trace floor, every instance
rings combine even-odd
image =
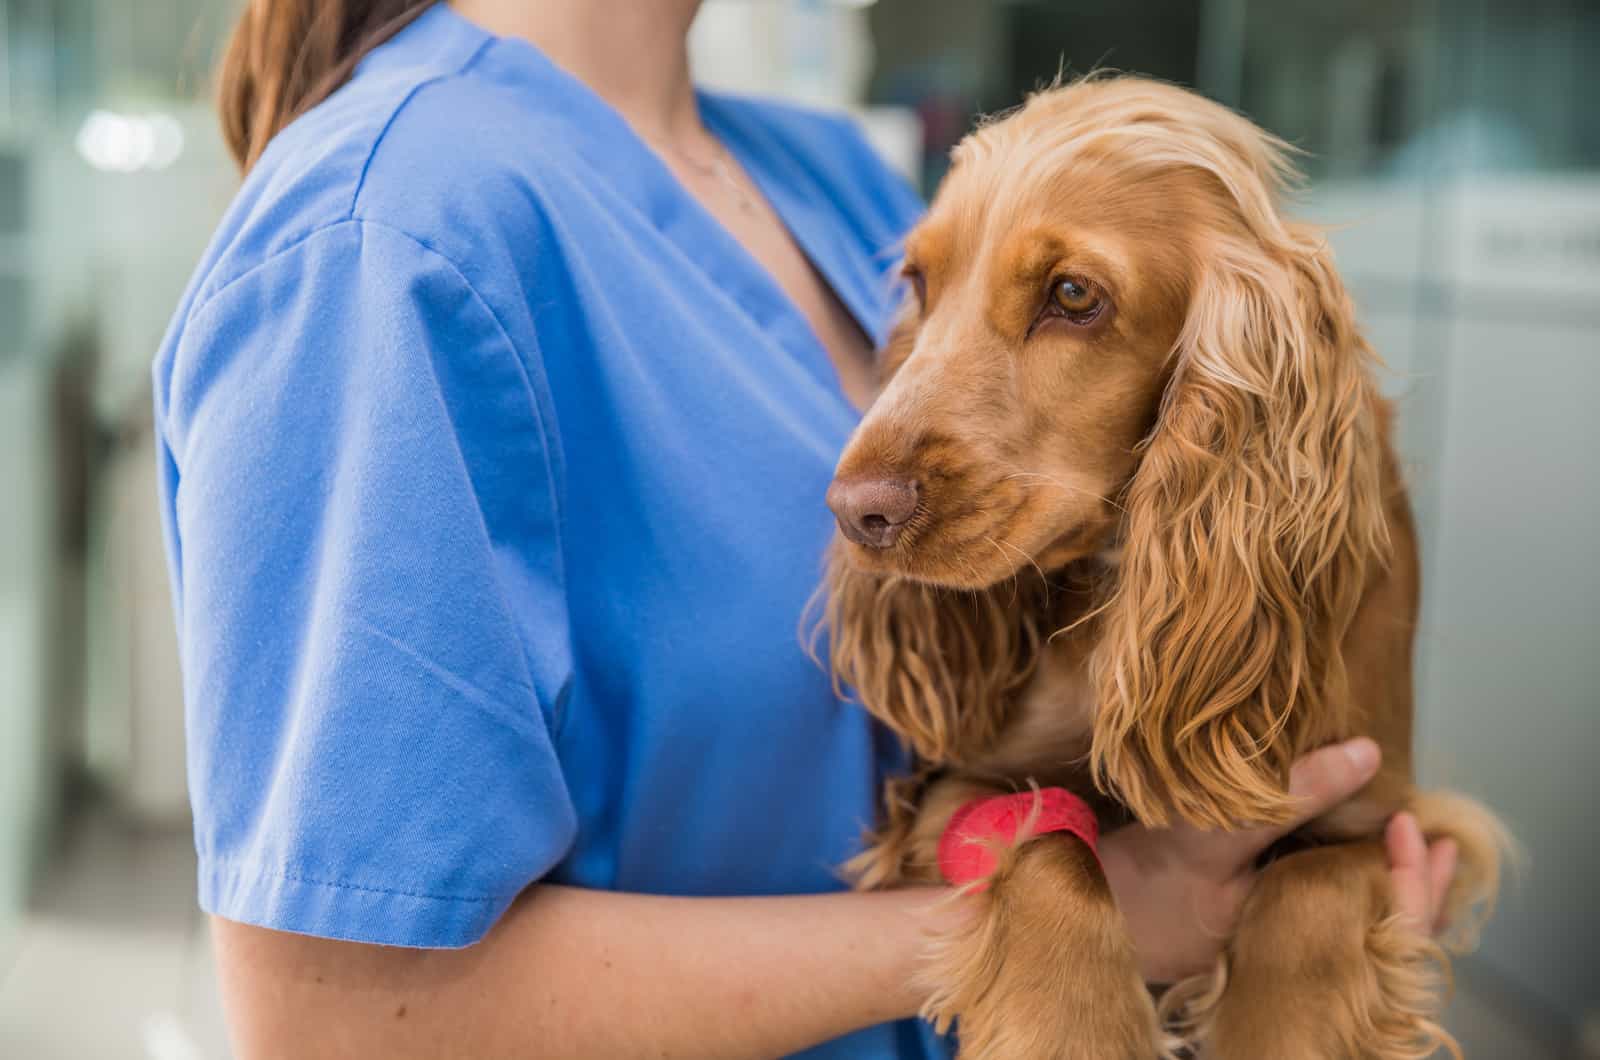
[[[7,1060],[226,1060],[229,1056],[204,921],[195,903],[195,860],[190,833],[183,831],[127,831],[102,818],[85,819],[42,883],[33,909],[25,917],[9,968],[0,969],[0,1056]]]
[[[84,820],[43,883],[38,902],[25,920],[9,967],[0,967],[0,1058],[7,1060],[229,1060],[205,924],[194,903],[194,857],[188,832],[127,831],[102,818]],[[1522,1012],[1466,961],[1447,1020],[1471,1060],[1572,1060],[1578,1054],[1553,1043],[1561,1039]],[[1584,1055],[1600,1060],[1600,1049]]]

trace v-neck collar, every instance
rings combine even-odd
[[[607,101],[525,39],[495,35],[441,3],[428,15],[451,21],[454,31],[467,30],[519,68],[529,88],[548,97],[551,110],[562,115],[571,134],[570,145],[618,194],[631,203],[700,271],[843,405],[853,419],[860,414],[844,392],[832,359],[808,318],[768,269],[686,189],[660,156]],[[886,322],[874,294],[880,277],[847,243],[839,220],[820,208],[816,198],[824,192],[773,130],[753,118],[751,103],[696,88],[696,98],[702,121],[732,154],[761,191],[795,243],[872,343],[882,344]]]
[[[814,178],[765,123],[751,120],[748,102],[698,89],[701,119],[757,184],[803,254],[820,273],[863,334],[876,345],[884,340],[882,314],[868,296],[879,276],[858,253],[852,253],[845,242],[843,226],[817,207],[822,192]]]

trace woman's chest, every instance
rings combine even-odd
[[[601,662],[595,669],[617,697],[637,682],[671,680],[681,667],[715,667],[718,681],[774,695],[814,668],[799,644],[802,613],[820,579],[821,559],[834,527],[823,498],[839,453],[857,418],[814,339],[785,333],[797,325],[792,315],[767,315],[694,268],[645,265],[620,255],[576,270],[571,304],[585,309],[544,334],[562,334],[562,350],[543,349],[562,458],[563,551],[577,651]]]
[[[844,395],[856,408],[864,408],[873,398],[876,384],[872,341],[861,324],[841,299],[830,280],[811,259],[777,213],[761,200],[747,199],[732,207],[725,206],[716,215],[746,250],[765,269],[809,325],[829,359]]]

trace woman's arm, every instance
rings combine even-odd
[[[781,1056],[865,1026],[912,1015],[922,1001],[910,984],[927,932],[952,911],[938,902],[942,889],[756,898],[669,898],[540,885],[527,891],[479,944],[460,950],[404,950],[294,935],[213,919],[214,942],[235,1053],[241,1060],[370,1056],[395,1060],[438,1056],[571,1058],[682,1057],[703,1060]]]
[[[869,1025],[911,1015],[922,1005],[915,974],[928,938],[961,914],[944,889],[758,898],[668,898],[538,885],[526,892],[480,943],[461,950],[412,950],[324,940],[212,920],[220,974],[236,1055],[242,1060],[263,1058],[384,1057],[694,1058],[700,1060],[780,1056]],[[1204,969],[1214,957],[1250,886],[1254,857],[1292,823],[1280,828],[1221,833],[1128,827],[1106,836],[1101,852],[1111,885],[1136,941],[1146,978],[1165,982]],[[1396,899],[1420,928],[1433,923],[1454,868],[1454,847],[1446,840],[1428,848],[1410,815],[1398,815],[1387,834]],[[1316,751],[1295,765],[1289,790],[1300,799],[1300,822],[1319,816],[1356,793],[1378,769],[1377,747],[1361,740]]]

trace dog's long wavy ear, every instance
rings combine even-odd
[[[1092,665],[1099,699],[1091,760],[1097,781],[1147,823],[1163,823],[1172,815],[1212,826],[1288,819],[1287,770],[1325,708],[1343,709],[1345,677],[1340,648],[1374,564],[1386,563],[1390,544],[1380,493],[1381,442],[1370,351],[1355,326],[1352,307],[1319,231],[1280,222],[1274,202],[1278,188],[1256,173],[1225,179],[1231,232],[1218,232],[1194,288],[1162,409],[1127,492],[1121,565],[1101,613],[1102,633]],[[1279,156],[1266,171],[1287,171]]]

